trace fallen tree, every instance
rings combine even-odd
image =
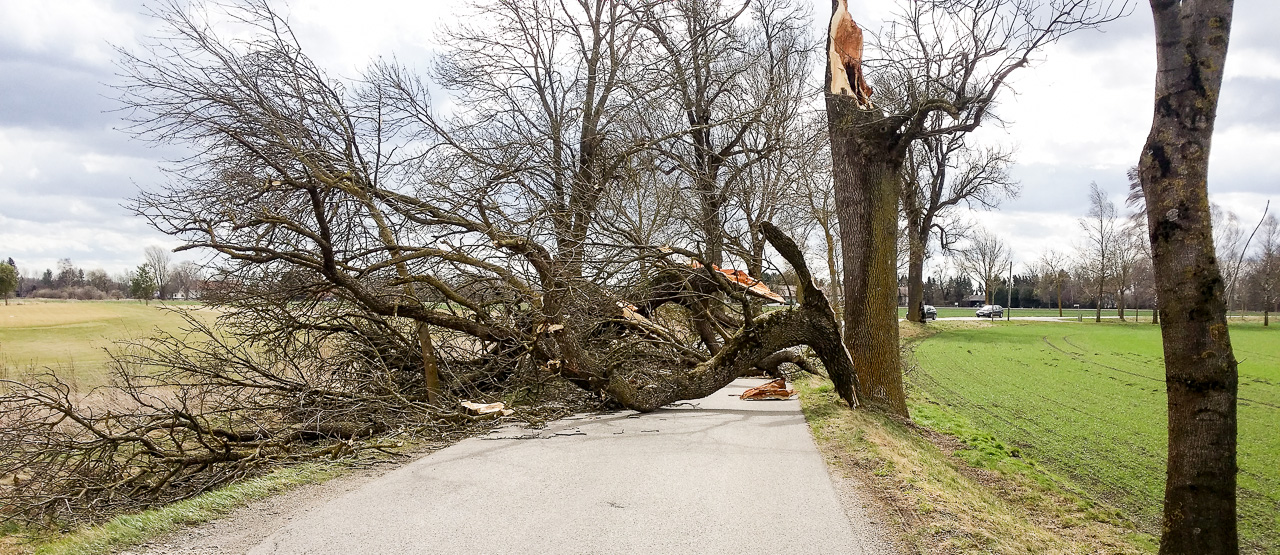
[[[173,180],[138,197],[135,211],[188,248],[212,254],[205,300],[220,311],[216,327],[193,317],[190,332],[137,343],[117,354],[115,384],[84,396],[56,380],[9,384],[0,404],[0,474],[16,481],[0,492],[4,514],[35,519],[89,517],[180,499],[280,463],[390,448],[399,433],[444,437],[505,416],[467,414],[460,401],[517,400],[512,417],[538,421],[593,402],[644,411],[708,395],[741,376],[774,371],[786,363],[829,376],[846,404],[857,406],[855,373],[830,304],[815,285],[797,243],[766,221],[760,233],[796,271],[798,304],[788,309],[761,311],[768,289],[743,272],[718,267],[692,244],[655,245],[599,219],[597,205],[620,181],[652,179],[663,172],[642,162],[652,140],[629,134],[618,120],[605,133],[579,111],[537,113],[538,88],[510,75],[510,93],[477,99],[483,118],[434,115],[425,88],[402,68],[378,64],[359,82],[334,81],[304,55],[284,20],[261,1],[226,8],[242,32],[235,41],[217,36],[209,14],[172,5],[159,11],[172,35],[121,63],[131,82],[121,90],[136,132],[143,137],[193,152],[170,168]],[[590,22],[575,31],[617,38],[636,29],[635,14],[611,3],[618,10],[570,14]],[[569,100],[612,102],[584,84]],[[586,52],[581,63],[612,71]],[[542,147],[570,149],[549,159]]]

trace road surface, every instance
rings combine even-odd
[[[884,554],[893,552],[856,499],[841,499],[810,436],[797,401],[741,401],[735,395],[763,380],[740,380],[710,397],[643,415],[628,412],[560,420],[541,430],[511,428],[468,440],[419,459],[313,509],[283,526],[249,551],[254,554],[541,553],[801,553]]]

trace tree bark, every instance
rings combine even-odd
[[[424,322],[419,322],[417,328],[417,334],[423,362],[423,374],[427,395],[428,404],[437,405],[441,392],[438,362],[430,334],[428,324]]]
[[[1119,320],[1123,322],[1126,321],[1125,306],[1125,299],[1124,292],[1123,288],[1118,291],[1118,301],[1117,312]]]
[[[843,260],[844,338],[857,373],[859,401],[871,408],[907,417],[898,346],[896,260],[899,182],[904,156],[897,147],[900,138],[877,110],[860,110],[853,98],[827,93],[826,99],[832,150],[833,176]]]
[[[932,216],[922,216],[914,194],[908,194],[904,190],[902,200],[907,217],[907,231],[909,243],[908,261],[907,302],[907,320],[915,322],[924,322],[924,316],[922,311],[923,297],[923,266],[930,229],[932,225]]]
[[[1062,290],[1063,283],[1061,279],[1057,283],[1057,300],[1059,315],[1060,318],[1063,317]]]
[[[843,285],[840,277],[840,273],[837,269],[836,240],[834,236],[831,232],[830,227],[824,223],[823,225],[824,239],[826,243],[828,272],[831,296],[830,302],[837,319],[837,323],[841,323],[843,319],[842,289]]]
[[[1227,50],[1233,0],[1151,0],[1156,32],[1157,56],[1154,120],[1140,160],[1140,177],[1147,204],[1147,220],[1161,316],[1168,398],[1168,458],[1160,554],[1238,554],[1236,499],[1237,368],[1227,327],[1223,279],[1215,257],[1207,189],[1208,159]]]
[[[1102,304],[1105,284],[1105,279],[1100,278],[1100,281],[1097,294],[1096,301],[1095,323],[1101,323]]]

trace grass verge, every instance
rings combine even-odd
[[[828,382],[804,378],[798,382],[803,410],[819,447],[830,465],[842,472],[863,478],[902,532],[903,543],[914,553],[1080,554],[1093,553],[1136,554],[1154,552],[1155,545],[1149,536],[1136,533],[1113,509],[1096,504],[1013,449],[1006,447],[956,417],[940,412],[930,413],[929,422],[959,434],[957,438],[914,424],[843,407]],[[913,410],[922,415],[928,400],[916,399]]]
[[[78,529],[56,536],[40,535],[30,536],[27,541],[18,543],[20,530],[10,528],[8,537],[0,536],[0,552],[28,553],[38,555],[96,555],[144,543],[160,535],[183,527],[208,521],[224,515],[252,501],[265,498],[296,486],[328,480],[341,474],[345,467],[338,463],[310,463],[280,469],[263,476],[241,482],[186,500],[163,507],[134,514],[119,516],[101,524]]]
[[[1089,497],[1122,509],[1124,518],[1145,532],[1158,534],[1164,486],[1167,432],[1163,353],[1159,326],[1126,323],[952,322],[929,323],[929,335],[914,345],[915,370],[907,376],[914,419],[930,428],[1010,446],[1088,493]],[[1238,508],[1241,554],[1280,553],[1280,435],[1275,432],[1280,411],[1280,341],[1276,329],[1249,322],[1233,322],[1229,331],[1239,366],[1238,443]],[[951,420],[966,422],[967,429],[944,429]]]

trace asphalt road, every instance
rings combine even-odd
[[[249,552],[257,554],[442,553],[682,553],[806,553],[877,554],[892,553],[856,500],[841,502],[795,401],[741,401],[735,395],[763,380],[741,380],[706,398],[643,415],[627,412],[557,421],[543,430],[508,429],[465,441],[415,461],[326,504],[275,532]]]

